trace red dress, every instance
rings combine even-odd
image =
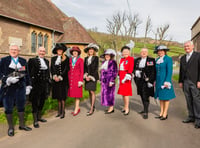
[[[126,74],[130,74],[132,77],[132,73],[134,68],[134,58],[129,56],[130,57],[125,58],[121,58],[119,66],[119,78],[120,82],[119,85],[118,94],[122,95],[123,96],[132,96],[132,87],[131,80],[126,80],[125,83],[122,83],[122,81],[124,78]]]
[[[82,98],[83,94],[83,90],[82,86],[80,87],[78,87],[78,82],[83,82],[84,65],[83,59],[81,58],[80,58],[76,61],[75,66],[72,66],[72,59],[71,57],[69,61],[70,67],[70,69],[68,73],[69,81],[69,85],[68,96],[74,98]]]

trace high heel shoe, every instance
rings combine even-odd
[[[160,119],[164,116],[157,116],[154,118],[159,119]]]
[[[126,111],[124,109],[120,111],[123,113]]]
[[[77,112],[76,114],[74,111],[73,116],[74,116],[78,115],[80,112],[80,107]]]
[[[130,109],[126,114],[126,110],[124,113],[125,116],[129,115]]]
[[[88,113],[85,115],[90,116],[94,113],[95,109],[95,108],[94,106],[92,112],[88,111],[90,112],[86,112]]]
[[[60,116],[60,120],[61,119],[65,118],[65,112],[62,112],[64,113]]]
[[[161,117],[160,120],[165,120],[169,117],[168,116],[167,114],[166,117]]]
[[[111,111],[106,111],[105,114],[110,114],[114,113],[114,109]]]

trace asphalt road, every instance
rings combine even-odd
[[[137,112],[142,109],[140,97],[136,95],[134,87],[134,95],[130,101],[130,106],[131,110],[129,115],[125,116],[120,112],[123,105],[123,102],[121,96],[117,96],[115,109],[115,113],[108,115],[103,114],[105,108],[100,105],[100,99],[99,95],[96,104],[97,109],[93,115],[89,117],[86,116],[86,113],[89,108],[89,101],[81,102],[81,112],[78,116],[74,117],[71,114],[73,107],[67,107],[66,118],[62,119],[58,119],[53,116],[49,118],[47,123],[42,123],[40,129],[34,129],[30,132],[21,131],[17,131],[14,137],[10,137],[6,136],[0,139],[0,148],[53,148],[57,147],[58,148],[200,148],[200,129],[195,129],[193,124],[183,124],[182,121],[186,117],[187,113],[185,101],[182,91],[178,88],[176,88],[176,94],[177,98],[171,101],[168,120],[163,121],[153,118],[159,114],[159,106],[154,101],[152,97],[151,100],[149,119],[145,120]]]

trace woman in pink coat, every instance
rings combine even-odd
[[[83,94],[82,86],[83,84],[83,79],[84,67],[84,63],[82,58],[80,58],[81,50],[80,51],[79,47],[72,47],[72,50],[71,48],[70,52],[72,56],[69,61],[70,67],[70,71],[68,72],[69,80],[69,87],[68,96],[74,98],[75,98],[75,108],[73,113],[72,111],[73,116],[75,116],[79,114],[80,110],[79,104],[80,102],[80,98],[82,98]]]

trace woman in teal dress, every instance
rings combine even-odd
[[[168,117],[168,110],[170,102],[170,100],[175,98],[175,95],[173,85],[171,79],[172,79],[173,65],[172,58],[167,55],[166,54],[169,49],[165,46],[164,45],[160,45],[156,47],[154,53],[157,53],[159,57],[156,60],[156,76],[155,95],[155,99],[157,99],[157,97],[160,101],[160,115],[154,118],[156,118],[162,120],[166,120]]]

